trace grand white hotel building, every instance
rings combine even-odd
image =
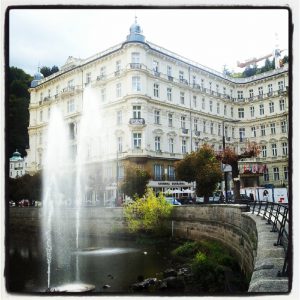
[[[242,186],[273,184],[277,186],[288,185],[288,64],[265,73],[246,78],[232,78],[201,65],[145,40],[139,25],[135,22],[130,28],[130,33],[124,42],[86,59],[78,59],[70,57],[58,72],[46,78],[37,73],[30,87],[30,123],[28,128],[30,142],[27,159],[27,172],[32,173],[42,168],[42,160],[47,144],[43,138],[52,108],[57,105],[61,107],[71,132],[69,144],[76,156],[76,132],[80,124],[82,108],[83,92],[87,86],[92,87],[99,98],[99,104],[105,112],[105,122],[111,124],[105,133],[107,142],[110,146],[108,151],[90,158],[91,173],[107,198],[111,197],[115,194],[117,181],[124,176],[124,163],[133,162],[150,171],[153,186],[165,186],[176,180],[173,163],[205,143],[211,144],[216,151],[222,150],[223,133],[226,138],[226,145],[233,146],[238,153],[244,150],[248,141],[255,141],[262,147],[259,157],[244,160],[240,162],[240,178]]]

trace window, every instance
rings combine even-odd
[[[236,128],[232,127],[232,137],[234,140],[235,136],[235,129]]]
[[[196,77],[196,75],[194,75],[193,74],[192,79],[193,86],[195,86],[197,82]]]
[[[276,134],[275,123],[271,123],[270,126],[271,130],[271,134],[273,135]]]
[[[116,61],[116,66],[115,64],[116,72],[119,72],[121,69],[121,60],[117,60],[119,61]]]
[[[154,164],[154,179],[157,180],[162,180],[163,178],[163,167],[162,165]]]
[[[184,81],[184,72],[183,71],[179,71],[179,81],[182,82]]]
[[[158,99],[159,95],[159,84],[155,83],[154,82],[153,89],[154,97],[157,97]]]
[[[211,94],[212,92],[212,82],[209,82],[209,90]]]
[[[253,105],[252,107],[251,105],[250,110],[250,116],[253,117],[254,117],[255,110]]]
[[[168,101],[172,101],[172,88],[168,87],[167,90],[167,99]]]
[[[233,119],[234,115],[234,110],[232,106],[231,108],[231,116]]]
[[[67,112],[69,113],[74,112],[75,108],[75,106],[74,99],[70,99],[72,100],[68,100],[67,103]]]
[[[206,122],[207,121],[203,120],[203,133],[206,133]]]
[[[262,145],[261,147],[262,151],[262,157],[265,157],[263,158],[267,157],[267,149],[266,145]]]
[[[168,125],[169,127],[173,127],[173,114],[172,113],[168,113]]]
[[[272,96],[273,92],[273,88],[272,84],[268,84],[268,96]]]
[[[122,123],[122,111],[117,111],[117,125],[121,125]]]
[[[120,154],[123,150],[123,144],[122,137],[117,137],[117,150]]]
[[[274,102],[270,102],[269,105],[269,109],[270,113],[274,113]]]
[[[139,91],[141,91],[141,87],[140,76],[133,76],[132,79],[132,90],[136,92]]]
[[[220,112],[220,103],[217,103],[217,114],[221,113]]]
[[[278,181],[280,179],[279,174],[279,168],[278,167],[274,167],[273,170],[274,177],[274,181]]]
[[[282,154],[283,156],[287,156],[288,154],[288,146],[287,142],[283,142],[282,145]]]
[[[56,86],[56,95],[58,95],[59,91],[59,86],[60,85]]]
[[[252,127],[251,128],[252,137],[256,137],[256,127],[254,126]]]
[[[209,102],[210,112],[214,111],[213,110],[213,103],[211,99]]]
[[[238,114],[239,118],[244,118],[244,108],[238,108]]]
[[[104,102],[106,101],[106,90],[107,89],[103,88],[101,90],[101,101]]]
[[[169,165],[168,168],[168,179],[171,180],[175,180],[175,169],[174,167]]]
[[[197,131],[198,131],[198,119],[196,118],[194,118],[194,130]]]
[[[260,110],[260,115],[264,115],[264,104],[260,104],[259,106]]]
[[[254,96],[254,94],[253,89],[250,89],[249,92],[249,97],[251,100]]]
[[[42,145],[43,143],[43,134],[41,131],[39,134],[39,145]],[[72,135],[71,138],[72,140]]]
[[[210,124],[210,132],[213,136],[214,132],[214,124],[212,121]]]
[[[258,97],[260,100],[263,96],[263,87],[258,87],[258,91],[259,95]]]
[[[181,116],[181,128],[184,129],[186,128],[186,117],[185,116]]]
[[[43,110],[41,110],[40,113],[40,122],[43,122]]]
[[[278,84],[278,89],[279,91],[283,91],[284,87],[284,85],[283,81],[279,81]]]
[[[160,72],[159,71],[159,62],[155,60],[153,62],[153,71],[156,73]]]
[[[202,109],[205,110],[205,98],[202,98]]]
[[[122,94],[121,83],[117,83],[116,86],[116,97],[119,98],[123,95]]]
[[[239,134],[240,142],[244,142],[245,140],[245,128],[239,128]]]
[[[170,153],[174,153],[174,139],[173,138],[169,138],[169,151]]]
[[[141,106],[133,106],[133,117],[134,119],[138,119],[141,118]]]
[[[141,148],[141,144],[142,134],[140,133],[133,133],[133,147],[136,148]]]
[[[73,89],[74,87],[74,80],[72,79],[73,80],[69,80],[68,83],[68,88]]]
[[[203,91],[204,88],[204,79],[201,79],[201,87]]]
[[[282,121],[281,122],[281,132],[283,133],[287,133],[287,124],[285,120],[284,120]]]
[[[279,105],[280,111],[286,110],[285,109],[285,100],[284,99],[280,99],[279,101]]]
[[[124,166],[122,165],[118,165],[118,171],[117,169],[118,174],[118,178],[120,179],[123,179],[125,177],[124,174]]]
[[[238,99],[243,99],[243,91],[237,91]]]
[[[271,145],[272,150],[272,154],[274,157],[277,156],[277,144],[275,143]]]
[[[43,99],[43,93],[41,91],[40,96],[40,101],[44,100]]]
[[[195,109],[197,106],[197,98],[194,94],[193,97],[193,105]]]
[[[155,151],[161,151],[161,141],[160,136],[156,136],[155,139]]]
[[[156,124],[160,124],[160,111],[159,110],[155,110],[154,113],[154,123]]]
[[[224,105],[224,114],[226,117],[227,113],[227,105]]]
[[[199,141],[195,140],[194,145],[194,151],[197,151],[199,148]]]
[[[52,108],[48,107],[48,120],[50,120],[51,109]]]
[[[264,178],[264,181],[269,181],[269,176],[268,169],[266,169],[263,174]]]
[[[140,62],[140,53],[136,52],[132,52],[131,55],[131,63],[135,65],[136,63],[136,67]]]
[[[265,127],[264,123],[262,126],[261,124],[261,136],[265,136],[266,134]]]
[[[106,67],[104,66],[103,65],[100,69],[100,78],[104,78],[106,75]]]
[[[91,81],[91,73],[89,72],[90,73],[86,73],[86,84],[89,84]]]
[[[221,129],[221,124],[218,124],[218,136],[221,136],[221,132],[222,128]]]
[[[284,179],[287,180],[288,180],[288,167],[286,166],[284,166]]]
[[[183,136],[182,141],[182,154],[186,154],[187,152],[187,143],[185,138]]]
[[[172,76],[172,67],[168,65],[167,68],[167,74],[168,76]]]
[[[181,91],[180,94],[180,104],[185,104],[185,96],[184,92]]]

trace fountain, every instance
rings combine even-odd
[[[81,210],[82,205],[85,200],[86,190],[88,183],[88,175],[86,163],[96,158],[101,152],[101,126],[100,107],[96,100],[96,96],[91,88],[86,88],[83,95],[82,102],[82,114],[80,123],[77,134],[77,156],[75,162],[71,161],[70,142],[68,128],[59,109],[55,107],[52,110],[48,128],[47,147],[44,159],[43,191],[43,200],[42,227],[44,244],[46,249],[47,263],[47,287],[48,291],[80,292],[94,289],[93,285],[86,284],[80,282],[79,257],[80,243],[79,245]],[[69,278],[65,278],[64,281],[54,288],[52,284],[53,262],[54,255],[56,263],[56,269],[61,269],[70,274]],[[71,261],[74,253],[76,259],[75,282],[70,283],[72,270],[72,265]],[[74,209],[67,209],[71,205]]]

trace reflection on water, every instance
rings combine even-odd
[[[117,293],[127,293],[131,284],[136,282],[138,276],[149,277],[156,277],[158,273],[168,267],[168,261],[164,254],[165,249],[158,249],[154,247],[144,247],[127,240],[100,240],[93,238],[85,238],[80,240],[81,250],[73,252],[68,259],[72,263],[67,265],[60,261],[60,257],[54,257],[51,278],[51,288],[64,286],[67,284],[72,284],[72,288],[76,289],[75,283],[82,283],[95,286],[94,292]],[[38,235],[23,239],[12,235],[10,239],[7,262],[7,273],[6,275],[8,292],[45,292],[47,289],[47,268],[45,250],[41,247]],[[80,271],[77,279],[76,277],[76,269]]]

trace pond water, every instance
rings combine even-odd
[[[163,247],[144,245],[138,244],[132,241],[123,239],[109,239],[81,238],[80,244],[81,248],[73,252],[69,258],[71,263],[65,264],[57,257],[53,258],[51,277],[51,288],[57,291],[64,289],[61,287],[67,284],[72,284],[71,288],[77,288],[73,283],[82,283],[96,286],[92,293],[108,293],[123,294],[130,293],[130,286],[135,282],[139,276],[144,278],[155,277],[169,266],[168,254],[170,249]],[[8,292],[27,293],[38,293],[47,291],[47,268],[45,251],[42,247],[38,236],[32,235],[30,237],[10,236],[10,240],[8,244],[8,255],[6,260],[7,270],[6,277]]]

